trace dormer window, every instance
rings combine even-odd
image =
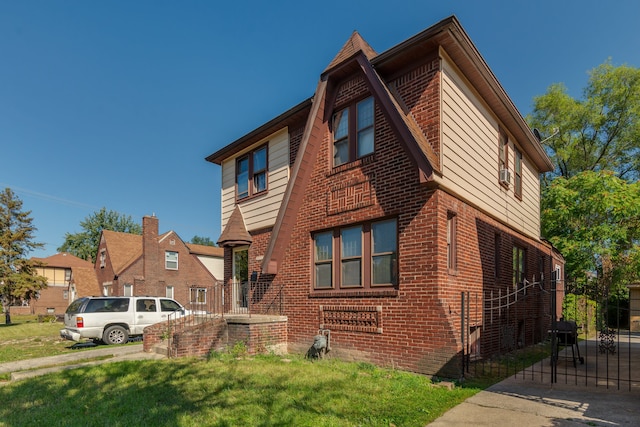
[[[334,114],[332,124],[333,128],[334,152],[333,166],[336,167],[343,164],[365,156],[374,152],[374,102],[372,97],[368,97],[339,111]]]
[[[238,200],[243,199],[267,190],[267,161],[268,147],[265,145],[237,159],[236,166],[236,174],[237,196]]]

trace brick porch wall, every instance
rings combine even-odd
[[[171,357],[205,357],[212,351],[222,351],[238,342],[244,342],[250,355],[271,352],[279,354],[286,352],[287,334],[287,318],[280,316],[239,316],[234,318],[218,318],[196,325],[183,326],[182,323],[187,319],[179,319],[175,324],[178,331],[172,334],[170,353]],[[144,329],[143,351],[151,352],[158,343],[166,342],[167,324],[163,322],[148,327]]]

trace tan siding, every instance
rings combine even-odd
[[[260,146],[268,141],[269,147],[268,151],[269,155],[268,190],[267,194],[241,202],[240,206],[245,222],[248,231],[273,226],[285,191],[289,176],[289,149],[288,130],[285,128],[251,147],[251,149],[238,154],[235,158],[222,162],[222,191],[221,195],[222,213],[221,224],[223,230],[235,206],[235,159],[250,150]]]
[[[538,174],[532,163],[523,156],[523,200],[518,200],[514,194],[514,165],[515,159],[513,138],[509,137],[509,148],[508,167],[512,175],[512,184],[507,190],[498,183],[498,142],[499,124],[496,118],[470,87],[466,81],[445,57],[442,62],[443,66],[442,81],[442,132],[443,146],[442,153],[443,171],[442,184],[451,191],[498,219],[527,235],[536,238],[540,236],[539,217],[539,189]]]

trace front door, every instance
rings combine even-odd
[[[233,283],[232,302],[234,311],[243,311],[248,308],[249,290],[248,256],[248,247],[241,247],[233,249]]]

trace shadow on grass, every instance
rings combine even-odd
[[[279,361],[263,362],[256,360],[221,362],[192,359],[154,361],[127,361],[65,371],[0,387],[0,424],[6,426],[33,425],[62,426],[108,426],[169,425],[246,426],[324,425],[341,426],[364,425],[424,425],[471,394],[462,388],[451,391],[430,387],[426,378],[410,374],[330,364],[286,363]]]

